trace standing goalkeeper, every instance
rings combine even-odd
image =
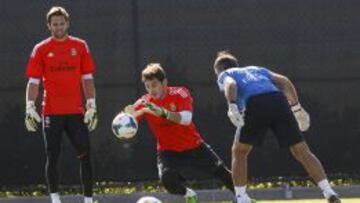
[[[338,197],[331,187],[328,181],[322,165],[315,155],[312,153],[303,138],[301,131],[306,131],[310,126],[310,118],[308,114],[300,105],[295,87],[289,79],[282,75],[272,72],[265,68],[255,66],[239,67],[237,59],[233,55],[225,51],[218,53],[214,63],[214,71],[218,78],[218,84],[221,91],[224,91],[225,97],[228,103],[228,115],[231,121],[237,128],[235,135],[235,139],[232,148],[232,165],[233,179],[238,203],[250,203],[251,201],[246,192],[247,176],[247,158],[254,145],[261,145],[267,130],[271,129],[274,133],[281,147],[289,148],[293,156],[305,169],[309,175],[318,185],[322,191],[325,198],[331,203],[341,203]]]
[[[80,171],[84,194],[84,203],[93,203],[92,196],[92,171],[90,159],[90,147],[89,132],[95,129],[97,123],[94,82],[92,73],[96,70],[87,45],[85,41],[67,34],[69,26],[69,15],[65,9],[61,7],[52,7],[47,14],[47,26],[51,33],[50,37],[37,44],[34,48],[28,63],[26,74],[28,81],[26,91],[26,113],[25,122],[27,130],[31,132],[36,131],[41,121],[45,143],[46,153],[46,178],[52,203],[61,203],[58,191],[59,180],[57,166],[60,153],[63,132],[65,131],[68,138],[77,151],[77,157],[80,161]],[[35,101],[38,95],[40,81],[43,82],[44,91],[43,95],[42,112],[42,119],[41,119],[36,110]],[[84,116],[83,112],[81,87],[86,98],[86,112]]]

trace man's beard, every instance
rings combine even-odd
[[[55,33],[53,34],[54,38],[59,39],[63,39],[67,36],[67,32],[64,32],[60,34]]]

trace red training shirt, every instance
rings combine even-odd
[[[81,76],[84,74],[93,73],[95,70],[95,66],[87,45],[84,40],[69,35],[64,41],[57,41],[51,37],[37,44],[33,50],[27,66],[26,74],[27,78],[35,78],[42,79],[44,88],[42,108],[42,115],[53,115],[74,114],[83,113],[81,86]]]
[[[157,141],[157,150],[160,151],[166,151],[166,150],[179,152],[187,150],[193,149],[199,146],[204,142],[201,136],[198,132],[193,122],[188,125],[181,125],[163,118],[152,115],[147,113],[142,116],[144,118],[148,121],[150,128],[154,135]],[[189,92],[186,88],[182,87],[167,87],[167,93],[163,99],[155,99],[148,94],[141,97],[135,104],[135,109],[139,110],[144,107],[141,100],[146,100],[166,109],[172,112],[191,111],[193,110],[192,105],[193,100]],[[142,118],[137,118],[139,122]]]

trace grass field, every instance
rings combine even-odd
[[[259,203],[327,203],[327,201],[323,199],[309,199],[305,200],[270,200],[256,201]],[[360,198],[351,198],[349,199],[342,199],[342,203],[360,203]],[[209,203],[231,203],[229,202],[206,202]]]

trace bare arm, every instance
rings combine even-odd
[[[31,101],[35,102],[38,96],[39,90],[39,84],[34,83],[29,80],[27,84],[26,91],[26,102]]]
[[[41,121],[41,118],[37,112],[36,109],[35,102],[38,96],[39,91],[39,87],[40,79],[30,78],[27,84],[26,89],[26,94],[25,98],[26,102],[25,115],[25,125],[27,129],[29,132],[33,132],[37,131],[38,127],[38,123],[42,122]]]
[[[294,85],[293,84],[286,76],[272,72],[271,71],[272,80],[275,84],[278,87],[283,91],[290,105],[292,106],[298,103],[298,97],[297,92]]]
[[[228,103],[228,110],[227,114],[230,120],[237,128],[241,128],[244,124],[243,114],[241,113],[240,112],[236,100],[237,102],[237,85],[236,81],[232,78],[230,77],[226,77],[224,81],[224,94],[226,99]]]
[[[92,74],[87,74],[82,76],[82,84],[83,90],[86,100],[86,111],[84,117],[84,122],[87,126],[89,130],[89,131],[93,131],[96,128],[98,120],[97,117],[95,94],[95,87],[94,80]]]
[[[310,126],[310,117],[308,113],[303,109],[299,102],[297,93],[295,88],[292,82],[286,77],[282,75],[274,73],[271,73],[273,82],[282,90],[287,98],[290,105],[291,105],[291,109],[297,121],[300,131],[304,132],[308,130]]]
[[[226,99],[228,103],[232,103],[236,102],[237,98],[237,85],[235,80],[229,77],[227,77],[224,82],[224,94]]]
[[[95,88],[94,79],[92,78],[84,78],[86,79],[82,79],[82,84],[83,90],[85,97],[87,100],[90,99],[95,99]]]

